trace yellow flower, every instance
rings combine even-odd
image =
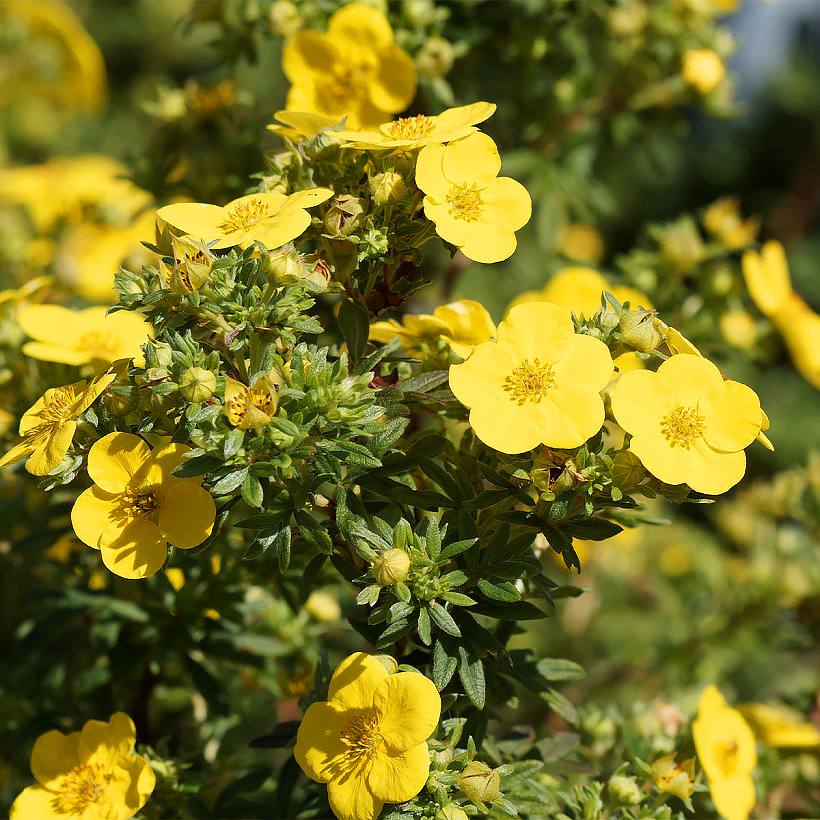
[[[725,197],[718,200],[708,207],[704,215],[703,222],[707,231],[718,239],[728,248],[732,250],[739,250],[745,248],[754,241],[760,227],[760,218],[741,219],[738,200],[734,197]]]
[[[172,236],[171,240],[174,263],[172,268],[168,268],[164,263],[160,262],[159,272],[164,286],[169,288],[176,293],[189,293],[200,288],[209,278],[216,257],[210,251],[205,244],[189,236]]]
[[[782,244],[773,240],[765,243],[759,254],[752,250],[746,251],[742,258],[742,270],[747,287],[754,303],[763,314],[770,317],[775,315],[793,292],[787,259]]]
[[[276,412],[277,404],[277,398],[275,386],[271,379],[263,374],[255,377],[251,389],[230,377],[226,377],[225,390],[225,407],[224,411],[231,425],[243,429],[252,429],[267,424]]]
[[[698,715],[691,726],[698,757],[707,776],[710,792],[718,813],[727,820],[746,820],[755,802],[754,786],[750,773],[757,763],[754,734],[738,710],[729,707],[715,685],[709,685],[700,698]]]
[[[279,136],[286,137],[296,143],[303,137],[313,137],[320,131],[330,128],[340,123],[342,118],[316,112],[307,112],[280,110],[275,113],[274,118],[279,121],[266,126],[266,128]],[[337,136],[339,131],[330,131],[330,136]]]
[[[486,309],[478,302],[471,300],[460,300],[436,308],[432,315],[406,315],[400,323],[395,320],[376,322],[370,327],[370,338],[375,341],[388,342],[398,335],[403,345],[411,355],[422,355],[421,342],[433,343],[439,338],[443,339],[459,357],[466,358],[470,353],[475,345],[495,337],[496,326]]]
[[[582,223],[571,223],[562,230],[556,240],[556,248],[563,254],[571,259],[594,265],[601,260],[604,250],[604,244],[602,236],[593,226]]]
[[[103,562],[108,569],[124,578],[142,578],[156,573],[165,562],[168,542],[181,550],[200,545],[210,534],[215,521],[215,504],[210,494],[200,486],[201,478],[176,478],[171,472],[185,461],[184,456],[190,448],[180,444],[165,444],[151,451],[141,437],[128,433],[110,433],[93,445],[88,456],[88,472],[95,484],[80,495],[71,512],[72,525],[78,537],[86,544],[101,551]]]
[[[360,131],[348,130],[336,132],[335,136],[368,148],[385,149],[414,149],[429,144],[440,144],[465,137],[476,131],[475,125],[484,121],[492,115],[496,108],[495,104],[484,102],[478,102],[469,105],[447,109],[442,114],[434,116],[417,115],[382,123],[373,129]]]
[[[700,93],[706,95],[715,89],[725,77],[726,69],[721,57],[711,49],[693,49],[685,52],[683,56],[682,76],[685,81]]]
[[[294,111],[323,113],[340,119],[346,115],[351,128],[367,128],[377,125],[407,107],[416,94],[416,74],[411,57],[396,44],[390,24],[383,14],[374,8],[357,3],[351,3],[336,11],[329,19],[327,34],[312,30],[303,30],[287,43],[283,52],[283,71],[292,85],[287,95],[286,108]]]
[[[655,785],[663,791],[683,799],[687,798],[693,793],[695,785],[694,758],[687,760],[680,764],[675,764],[675,755],[667,755],[654,762],[650,768]]]
[[[703,357],[685,353],[672,356],[662,364],[657,371],[630,371],[621,376],[612,394],[612,410],[618,424],[632,436],[629,448],[641,461],[648,471],[665,483],[675,485],[684,483],[698,492],[713,494],[723,493],[740,481],[745,471],[745,448],[758,436],[764,419],[757,395],[749,388],[737,382],[724,379],[716,366]]]
[[[275,249],[300,236],[310,224],[312,218],[304,208],[319,204],[333,196],[333,191],[326,188],[314,188],[297,192],[288,196],[276,193],[261,193],[244,196],[230,202],[224,207],[199,203],[177,203],[161,207],[157,213],[158,219],[189,235],[202,238],[214,249],[223,249],[239,245],[244,248],[251,246],[256,239],[270,249]]]
[[[78,820],[127,820],[135,815],[148,800],[155,786],[155,775],[147,761],[133,752],[136,736],[133,720],[123,712],[116,712],[108,722],[88,720],[80,731],[67,734],[52,729],[35,740],[31,758],[31,770],[38,784],[27,788],[15,799],[11,809],[11,820],[64,820],[69,817]]]
[[[348,656],[336,669],[330,683],[328,700],[312,704],[306,712],[299,728],[294,753],[297,762],[308,777],[321,783],[327,783],[330,806],[339,820],[375,820],[385,803],[402,803],[411,799],[424,787],[429,771],[429,755],[426,741],[438,724],[441,708],[441,699],[432,681],[415,671],[390,674],[380,659],[360,652]]]
[[[50,389],[22,416],[19,428],[23,441],[14,447],[0,459],[0,468],[28,457],[25,470],[34,475],[44,476],[61,463],[71,444],[77,424],[77,420],[116,377],[114,373],[106,373],[87,386],[85,381]]]
[[[24,354],[40,360],[76,365],[91,363],[105,367],[118,359],[133,359],[139,367],[144,361],[141,346],[147,342],[151,334],[151,327],[139,314],[128,311],[120,311],[107,315],[105,307],[91,307],[76,312],[58,305],[33,305],[19,313],[18,321],[25,332],[36,340],[23,345],[22,350]]]
[[[7,289],[0,291],[0,304],[18,305],[28,301],[38,302],[44,298],[47,291],[54,282],[54,277],[49,275],[45,275],[30,279],[24,283],[19,288],[11,289]]]
[[[470,423],[479,439],[498,451],[512,454],[526,452],[541,444],[558,448],[576,448],[600,430],[604,419],[603,403],[599,393],[607,384],[613,372],[613,363],[605,344],[589,336],[576,334],[569,313],[556,305],[538,302],[516,306],[498,328],[498,340],[479,344],[464,364],[450,366],[450,387],[460,402],[471,408]]]
[[[757,340],[757,326],[752,316],[743,309],[735,309],[724,312],[719,318],[718,323],[722,336],[729,344],[742,350],[750,351],[755,345]]]
[[[491,138],[479,131],[446,145],[428,144],[419,152],[416,168],[416,183],[424,194],[424,214],[435,223],[437,233],[446,241],[458,246],[463,254],[474,261],[489,263],[506,259],[514,252],[516,245],[514,232],[525,225],[531,214],[531,202],[528,192],[521,184],[510,178],[496,177],[502,164],[497,149]]]
[[[800,713],[781,704],[773,705],[758,703],[746,703],[737,706],[737,710],[748,721],[757,737],[768,745],[774,747],[820,749],[820,730],[814,725],[803,720]]]

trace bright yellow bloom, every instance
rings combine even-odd
[[[497,176],[501,166],[500,156],[492,139],[480,131],[446,145],[428,144],[419,152],[416,168],[416,183],[424,193],[424,214],[433,222],[440,237],[460,248],[463,254],[474,261],[489,263],[506,259],[514,252],[516,245],[514,232],[526,224],[531,214],[531,201],[527,190],[514,179]]]
[[[693,793],[695,785],[694,758],[689,759],[680,764],[675,764],[675,755],[667,755],[654,762],[650,768],[655,785],[663,791],[683,799],[689,797]]]
[[[738,199],[734,197],[723,197],[708,207],[704,215],[703,221],[705,229],[731,250],[738,250],[748,247],[754,240],[760,228],[760,218],[750,218],[746,220],[741,219]]]
[[[432,681],[417,672],[390,673],[379,658],[359,652],[347,657],[336,669],[330,683],[327,701],[313,703],[305,713],[298,731],[294,754],[297,762],[309,778],[328,785],[328,797],[331,808],[339,820],[375,820],[385,803],[400,803],[412,799],[425,785],[429,771],[428,739],[438,724],[441,708],[441,699]],[[395,668],[395,661],[385,658]]]
[[[496,326],[487,310],[478,302],[471,300],[460,300],[436,308],[432,315],[408,315],[403,318],[401,323],[393,320],[372,323],[370,330],[370,338],[376,341],[388,342],[398,335],[403,345],[411,355],[422,355],[421,342],[433,343],[439,338],[444,340],[459,357],[467,358],[475,345],[495,337]]]
[[[136,736],[133,720],[123,712],[116,712],[108,722],[88,720],[80,731],[65,735],[60,731],[52,730],[40,736],[35,742],[31,757],[31,770],[39,784],[26,788],[15,800],[11,809],[11,820],[127,820],[135,815],[148,800],[155,786],[155,775],[147,761],[133,752]]]
[[[50,389],[22,416],[18,431],[24,439],[0,459],[0,468],[28,457],[25,467],[29,473],[40,476],[45,475],[60,464],[65,456],[72,441],[79,417],[97,398],[116,377],[114,373],[106,373],[87,386],[85,381]]]
[[[820,749],[820,730],[814,725],[805,721],[799,712],[781,704],[771,705],[760,703],[746,703],[737,705],[737,710],[748,721],[757,737],[769,746],[791,748]]]
[[[285,45],[283,56],[283,71],[292,85],[287,95],[286,108],[293,111],[323,113],[340,119],[347,114],[349,127],[368,128],[379,124],[407,107],[415,96],[416,74],[411,57],[395,43],[391,27],[384,15],[373,7],[351,2],[330,16],[326,35],[314,30],[303,30]]]
[[[76,312],[58,305],[33,305],[19,313],[18,321],[25,332],[36,340],[22,346],[23,353],[37,359],[74,365],[93,363],[104,367],[121,358],[133,359],[139,367],[144,361],[141,347],[152,334],[150,325],[137,313],[129,311],[120,311],[107,315],[105,307],[91,307]]]
[[[516,306],[498,328],[498,340],[479,344],[465,363],[450,367],[450,387],[460,402],[471,408],[469,420],[478,438],[493,449],[510,454],[527,452],[540,444],[557,448],[576,448],[600,430],[604,419],[604,408],[600,393],[613,374],[613,363],[606,345],[590,336],[576,334],[569,313],[556,305],[538,302]]]
[[[256,377],[250,388],[230,377],[226,377],[225,390],[225,407],[224,411],[231,425],[241,429],[253,429],[269,423],[276,411],[277,405],[277,398],[275,386],[271,379],[263,374]]]
[[[692,86],[700,93],[706,95],[715,89],[725,77],[726,69],[723,61],[719,55],[710,49],[692,49],[684,53],[683,58],[682,75],[685,82]]]
[[[314,188],[287,195],[272,193],[261,193],[244,196],[230,202],[224,207],[199,203],[177,203],[161,207],[157,213],[158,219],[188,235],[201,238],[214,249],[222,249],[236,246],[247,247],[257,240],[262,242],[268,249],[275,249],[300,236],[310,224],[311,218],[305,208],[322,203],[333,196],[333,191],[326,188]]]
[[[792,294],[792,286],[787,259],[782,244],[772,239],[764,244],[759,254],[752,250],[745,251],[742,258],[742,271],[748,289],[754,303],[763,314],[772,318]]]
[[[337,132],[336,136],[365,147],[388,150],[393,149],[416,149],[428,144],[440,144],[465,137],[477,130],[474,126],[488,119],[496,109],[495,103],[478,102],[469,105],[447,109],[442,114],[434,116],[417,115],[382,123],[374,129],[360,131],[348,130]]]
[[[691,726],[698,757],[707,776],[710,792],[718,813],[727,820],[746,820],[755,802],[754,784],[750,775],[757,762],[754,734],[738,710],[729,707],[715,685],[709,685],[700,698],[698,715]]]
[[[124,578],[142,578],[153,574],[161,568],[167,556],[167,542],[180,549],[188,549],[199,545],[210,535],[215,519],[215,504],[210,494],[200,486],[201,477],[177,478],[171,472],[185,461],[184,456],[190,448],[180,444],[166,444],[151,451],[141,437],[127,433],[111,433],[96,442],[89,452],[87,470],[95,484],[80,495],[71,512],[72,525],[78,537],[86,544],[101,551],[103,562],[108,569]]]
[[[764,418],[757,395],[749,388],[737,382],[724,379],[716,366],[705,358],[691,354],[678,354],[665,361],[657,371],[630,371],[621,376],[612,394],[612,410],[618,424],[632,436],[629,448],[641,461],[648,471],[667,484],[686,484],[698,493],[722,494],[741,480],[745,470],[745,448],[759,435]]]

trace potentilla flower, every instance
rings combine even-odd
[[[243,429],[252,429],[269,423],[276,411],[277,405],[277,398],[275,385],[270,378],[264,375],[259,375],[254,380],[250,388],[230,377],[226,377],[225,388],[225,407],[224,411],[231,425]]]
[[[39,784],[26,788],[15,800],[11,809],[11,820],[126,820],[135,815],[147,801],[155,787],[155,775],[147,761],[142,757],[133,753],[136,735],[133,720],[123,712],[116,712],[108,722],[88,720],[81,731],[68,734],[53,730],[39,737],[32,748],[31,770]]]
[[[738,250],[748,247],[754,240],[760,228],[760,219],[756,217],[743,220],[740,213],[739,200],[734,197],[723,197],[710,205],[704,213],[703,224],[707,231],[714,236],[728,248],[734,250]]]
[[[737,711],[747,720],[757,737],[766,744],[773,747],[815,749],[820,749],[820,730],[813,724],[805,721],[801,713],[782,704],[746,703],[737,705]]]
[[[124,578],[142,578],[156,573],[165,562],[168,542],[180,549],[192,548],[203,542],[211,533],[215,518],[215,504],[210,494],[200,486],[201,477],[177,478],[171,472],[185,461],[184,455],[191,449],[183,445],[170,443],[151,450],[139,436],[127,433],[111,433],[96,442],[88,453],[88,472],[95,484],[80,495],[71,512],[72,525],[78,537],[86,544],[101,551],[103,562],[108,569]]]
[[[71,444],[77,425],[77,420],[117,376],[108,372],[87,386],[85,381],[50,389],[22,416],[19,427],[19,433],[24,440],[16,445],[0,459],[0,468],[28,457],[25,467],[30,474],[41,476],[47,474],[61,463]]]
[[[699,492],[713,494],[723,493],[740,481],[745,471],[745,449],[760,433],[764,418],[757,395],[748,387],[732,380],[724,380],[718,368],[705,358],[691,354],[678,354],[666,360],[657,371],[630,371],[621,376],[612,394],[612,410],[618,424],[632,436],[629,447],[649,472],[667,484],[685,484]]]
[[[348,125],[353,128],[368,128],[383,122],[393,114],[403,111],[410,103],[415,95],[417,79],[411,56],[395,43],[392,29],[386,17],[375,8],[358,3],[349,3],[330,16],[326,35],[314,30],[303,30],[287,43],[283,52],[283,71],[292,84],[287,97],[286,108],[294,111],[323,113],[337,118],[348,117]]]
[[[682,74],[684,80],[702,94],[706,95],[715,89],[722,81],[726,73],[725,64],[719,55],[711,49],[693,49],[684,53],[683,57]]]
[[[35,340],[24,344],[22,348],[23,353],[36,359],[73,365],[93,364],[100,370],[119,359],[133,359],[139,367],[145,361],[140,347],[147,342],[152,333],[150,324],[139,314],[131,311],[120,311],[107,315],[105,307],[93,307],[76,311],[57,305],[33,305],[20,312],[18,320],[24,331]]]
[[[258,240],[269,249],[275,249],[300,236],[310,224],[311,218],[305,208],[322,203],[333,196],[333,191],[327,188],[314,188],[287,195],[276,193],[261,193],[244,196],[230,202],[225,207],[200,203],[177,203],[161,207],[156,214],[159,220],[188,235],[201,238],[213,249],[223,249],[235,246],[246,248]]]
[[[527,452],[540,444],[558,448],[576,448],[600,430],[604,420],[604,408],[600,393],[610,380],[614,367],[607,347],[600,340],[576,333],[569,313],[556,305],[538,302],[516,306],[499,326],[497,340],[477,345],[465,363],[450,366],[450,387],[460,402],[471,408],[469,421],[479,439],[498,451],[511,454]]]
[[[680,764],[675,764],[675,754],[662,757],[653,763],[650,767],[651,774],[656,785],[659,789],[682,799],[689,798],[694,791],[695,785],[694,758],[689,759]]]
[[[388,150],[420,148],[431,143],[441,144],[465,137],[476,131],[475,125],[484,121],[492,115],[496,108],[495,104],[484,102],[478,102],[468,105],[447,109],[439,115],[431,116],[419,115],[401,118],[382,123],[373,129],[360,131],[348,130],[337,132],[333,135],[363,147]]]
[[[714,685],[709,685],[700,698],[698,715],[691,726],[699,760],[707,776],[710,792],[718,813],[727,820],[746,820],[755,803],[754,784],[750,774],[757,762],[753,732],[740,713],[727,705],[726,701]]]
[[[514,232],[526,224],[531,214],[531,202],[529,194],[521,184],[511,178],[496,177],[502,164],[495,143],[486,134],[476,132],[446,145],[428,144],[418,154],[415,177],[417,185],[426,195],[423,202],[425,215],[436,225],[436,231],[441,238],[459,247],[463,254],[474,261],[489,263],[507,259],[517,247]]]
[[[429,754],[426,742],[438,724],[441,708],[441,699],[432,681],[417,672],[390,673],[381,660],[360,652],[347,657],[336,669],[330,683],[327,701],[314,703],[307,710],[299,727],[294,753],[297,762],[309,778],[328,785],[328,797],[331,808],[339,820],[375,820],[385,803],[401,803],[412,799],[425,785],[429,772]],[[385,662],[396,668],[393,658],[384,658]]]

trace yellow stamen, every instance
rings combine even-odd
[[[98,764],[81,764],[75,767],[59,781],[55,789],[56,795],[51,802],[52,810],[57,814],[69,816],[77,816],[82,814],[86,809],[90,805],[104,799],[104,790],[113,775],[104,773],[102,765]]]
[[[469,222],[476,222],[482,215],[483,200],[476,184],[459,183],[452,186],[445,199],[446,203],[450,206],[449,214],[455,218]]]
[[[348,747],[345,754],[350,763],[356,763],[362,759],[369,760],[374,756],[378,748],[383,742],[383,738],[379,731],[378,718],[361,713],[353,716],[347,728],[341,732],[341,742]]]
[[[156,493],[153,487],[141,487],[137,488],[128,488],[123,495],[121,502],[122,511],[128,519],[137,519],[150,516],[159,506],[161,499]]]
[[[46,401],[40,414],[45,424],[54,424],[62,421],[75,401],[75,395],[73,386],[69,385],[54,390]]]
[[[250,401],[250,393],[246,387],[243,390],[238,392],[229,399],[227,403],[227,415],[230,423],[234,426],[238,426],[244,418],[247,412]]]
[[[78,347],[88,351],[98,358],[110,361],[116,356],[116,352],[121,345],[120,341],[115,335],[108,331],[98,330],[91,330],[79,339]]]
[[[273,397],[270,391],[266,389],[255,388],[250,391],[250,400],[253,405],[268,416],[272,415],[273,406],[274,402]]]
[[[734,739],[728,738],[720,741],[716,744],[715,751],[718,762],[724,774],[728,777],[737,773],[738,763],[738,744]]]
[[[702,437],[705,429],[705,417],[698,415],[696,407],[676,406],[661,420],[660,424],[662,433],[669,443],[671,447],[680,446],[688,450],[694,441]]]
[[[400,118],[391,123],[389,127],[389,132],[390,136],[396,139],[411,140],[418,140],[429,135],[435,129],[435,123],[432,118],[422,115],[418,115],[414,117]]]
[[[331,68],[331,75],[330,90],[332,95],[339,101],[346,101],[363,96],[364,86],[363,78],[360,71],[354,67],[344,67],[336,65]]]
[[[505,378],[503,390],[510,394],[511,399],[521,405],[528,400],[537,403],[543,399],[548,391],[556,387],[553,370],[549,364],[543,364],[536,357],[532,363],[527,358]]]
[[[224,233],[229,233],[235,231],[247,230],[258,223],[267,216],[268,210],[267,203],[258,199],[238,203],[231,208],[225,208],[226,214],[224,221],[217,227]]]

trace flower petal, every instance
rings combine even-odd
[[[128,485],[133,477],[143,469],[151,457],[149,446],[138,435],[117,432],[108,434],[94,444],[89,452],[87,470],[89,475],[100,488],[112,493],[122,492]]]
[[[301,85],[311,78],[314,72],[320,75],[330,75],[338,55],[336,49],[324,34],[312,29],[307,29],[297,33],[284,47],[282,57],[282,67],[286,76],[291,83]]]
[[[53,806],[55,795],[52,791],[36,785],[24,789],[15,799],[10,811],[9,820],[31,820],[35,818],[50,818],[55,817]]]
[[[374,820],[380,813],[385,802],[378,799],[373,795],[364,778],[358,770],[341,780],[335,780],[328,783],[328,798],[330,806],[338,820]]]
[[[383,737],[386,745],[391,752],[403,752],[425,742],[433,732],[438,724],[441,710],[441,699],[434,683],[422,674],[414,672],[401,672],[389,676],[380,683],[374,694],[374,705],[379,717],[379,732]]]
[[[338,710],[372,709],[374,693],[378,685],[388,676],[388,672],[379,660],[372,656],[362,652],[352,654],[343,660],[336,669],[331,679],[328,694],[328,700]]]
[[[131,718],[123,712],[116,712],[109,721],[90,720],[86,721],[80,734],[79,743],[79,752],[82,760],[98,763],[108,769],[120,758],[126,757],[133,752],[136,736],[135,726]]]
[[[481,101],[466,105],[447,109],[439,115],[433,118],[434,122],[434,134],[446,134],[448,140],[456,139],[463,135],[456,133],[461,129],[479,124],[492,116],[496,109],[496,104]]]
[[[476,346],[468,360],[461,364],[450,366],[449,379],[450,388],[461,403],[468,407],[476,407],[482,405],[492,394],[498,394],[499,399],[510,400],[503,391],[505,380],[520,362],[510,346],[501,345],[493,341],[489,341]]]
[[[723,384],[723,378],[717,366],[707,359],[697,355],[684,353],[672,356],[661,364],[657,372],[661,376],[667,381],[674,391],[677,404],[687,407],[696,407],[701,396],[709,390]]]
[[[449,143],[444,151],[442,159],[442,171],[445,178],[452,184],[468,184],[477,183],[479,187],[483,187],[494,181],[501,167],[501,161],[496,145],[490,137],[481,132],[475,132],[461,139]]]
[[[427,744],[421,743],[402,752],[391,752],[385,749],[378,753],[367,776],[367,783],[374,796],[379,800],[392,803],[400,803],[410,800],[422,790],[429,774],[429,754]]]
[[[320,204],[334,196],[334,190],[324,187],[317,187],[297,191],[286,197],[285,208],[297,207],[295,208],[305,208]]]
[[[426,194],[430,201],[430,205],[444,203],[452,184],[444,177],[442,163],[445,147],[440,144],[431,144],[423,147],[419,153],[416,161],[415,180],[418,187]]]
[[[128,784],[128,788],[124,800],[125,804],[132,813],[136,813],[148,800],[156,786],[156,776],[150,765],[142,756],[133,755],[119,763],[118,771],[122,771]]]
[[[553,366],[556,382],[560,388],[568,382],[582,383],[597,392],[604,389],[613,375],[614,365],[608,347],[600,340],[581,334],[573,334],[558,360]]]
[[[214,525],[216,508],[213,497],[196,482],[188,481],[171,486],[167,491],[158,509],[158,530],[168,542],[177,548],[186,549],[200,545],[210,534]]]
[[[746,820],[754,806],[756,801],[753,781],[748,774],[738,774],[733,776],[709,781],[709,789],[717,812],[726,820]]]
[[[327,35],[331,41],[339,41],[340,45],[354,54],[386,48],[393,44],[394,36],[389,21],[378,9],[359,3],[352,3],[337,10],[329,19]]]
[[[628,449],[637,456],[645,468],[653,475],[667,484],[674,485],[685,483],[689,484],[692,472],[693,450],[678,446],[672,447],[661,432],[659,423],[656,431],[642,430],[634,434]],[[632,374],[642,371],[631,371],[620,378],[622,379]]]
[[[505,225],[502,220],[484,219],[475,223],[467,223],[470,233],[462,243],[456,243],[464,256],[473,261],[485,264],[490,264],[504,260],[512,256],[517,246],[517,242],[514,232]],[[443,235],[437,222],[437,233],[448,241],[453,241]]]
[[[341,741],[341,734],[347,727],[350,721],[350,713],[336,709],[331,703],[322,701],[310,705],[306,711],[299,726],[294,752],[297,763],[308,777],[320,783],[327,783],[334,774],[334,766],[338,766],[338,759],[344,755],[348,747]]]
[[[545,431],[543,418],[536,405],[528,401],[521,405],[506,397],[486,396],[485,400],[472,408],[469,417],[469,422],[477,437],[488,446],[503,453],[514,454],[527,452],[543,442],[545,435]]]
[[[70,420],[54,427],[42,442],[34,450],[25,467],[30,474],[38,476],[43,476],[47,474],[61,463],[71,445],[77,425],[76,421]]]
[[[741,450],[737,452],[722,452],[712,449],[702,437],[691,446],[693,455],[689,468],[690,472],[688,478],[684,480],[692,489],[702,493],[716,495],[724,493],[740,481],[745,473],[746,463],[745,452]]]
[[[392,45],[378,52],[379,61],[377,71],[370,79],[367,85],[367,93],[370,101],[375,108],[394,113],[402,111],[409,106],[415,96],[417,84],[417,77],[411,56],[397,45]]]
[[[549,391],[541,402],[537,405],[542,425],[542,443],[549,447],[566,448],[578,447],[598,432],[602,427],[605,415],[603,401],[597,390],[578,382],[558,386],[555,390]]]
[[[71,518],[72,526],[78,538],[92,548],[99,549],[102,534],[119,523],[120,529],[124,529],[127,523],[120,512],[119,495],[107,492],[96,485],[85,490],[77,499],[71,511]]]
[[[166,539],[160,533],[155,524],[149,520],[144,519],[130,522],[122,531],[118,538],[107,540],[104,532],[102,540],[107,544],[100,547],[103,562],[108,569],[123,578],[136,579],[154,575],[163,565],[167,557],[167,548]]]
[[[576,335],[569,312],[558,306],[547,302],[533,302],[516,305],[498,327],[498,339],[500,345],[513,347],[521,360],[539,358],[542,363],[554,363],[562,358]]]
[[[651,371],[633,370],[620,375],[611,397],[612,412],[618,424],[627,432],[633,435],[644,435],[659,436],[662,420],[676,404],[676,395],[667,381]],[[667,447],[665,440],[661,435],[661,439]]]
[[[34,451],[35,445],[28,441],[24,440],[13,447],[0,458],[0,468],[17,462],[27,457]]]
[[[748,386],[729,380],[721,385],[706,392],[698,404],[698,413],[705,417],[704,439],[713,449],[728,452],[732,452],[743,449],[752,443],[759,433],[763,419],[758,396]]]
[[[513,231],[520,229],[529,221],[532,211],[532,204],[530,196],[526,188],[514,179],[504,177],[492,180],[481,194],[490,221],[502,220]]]

